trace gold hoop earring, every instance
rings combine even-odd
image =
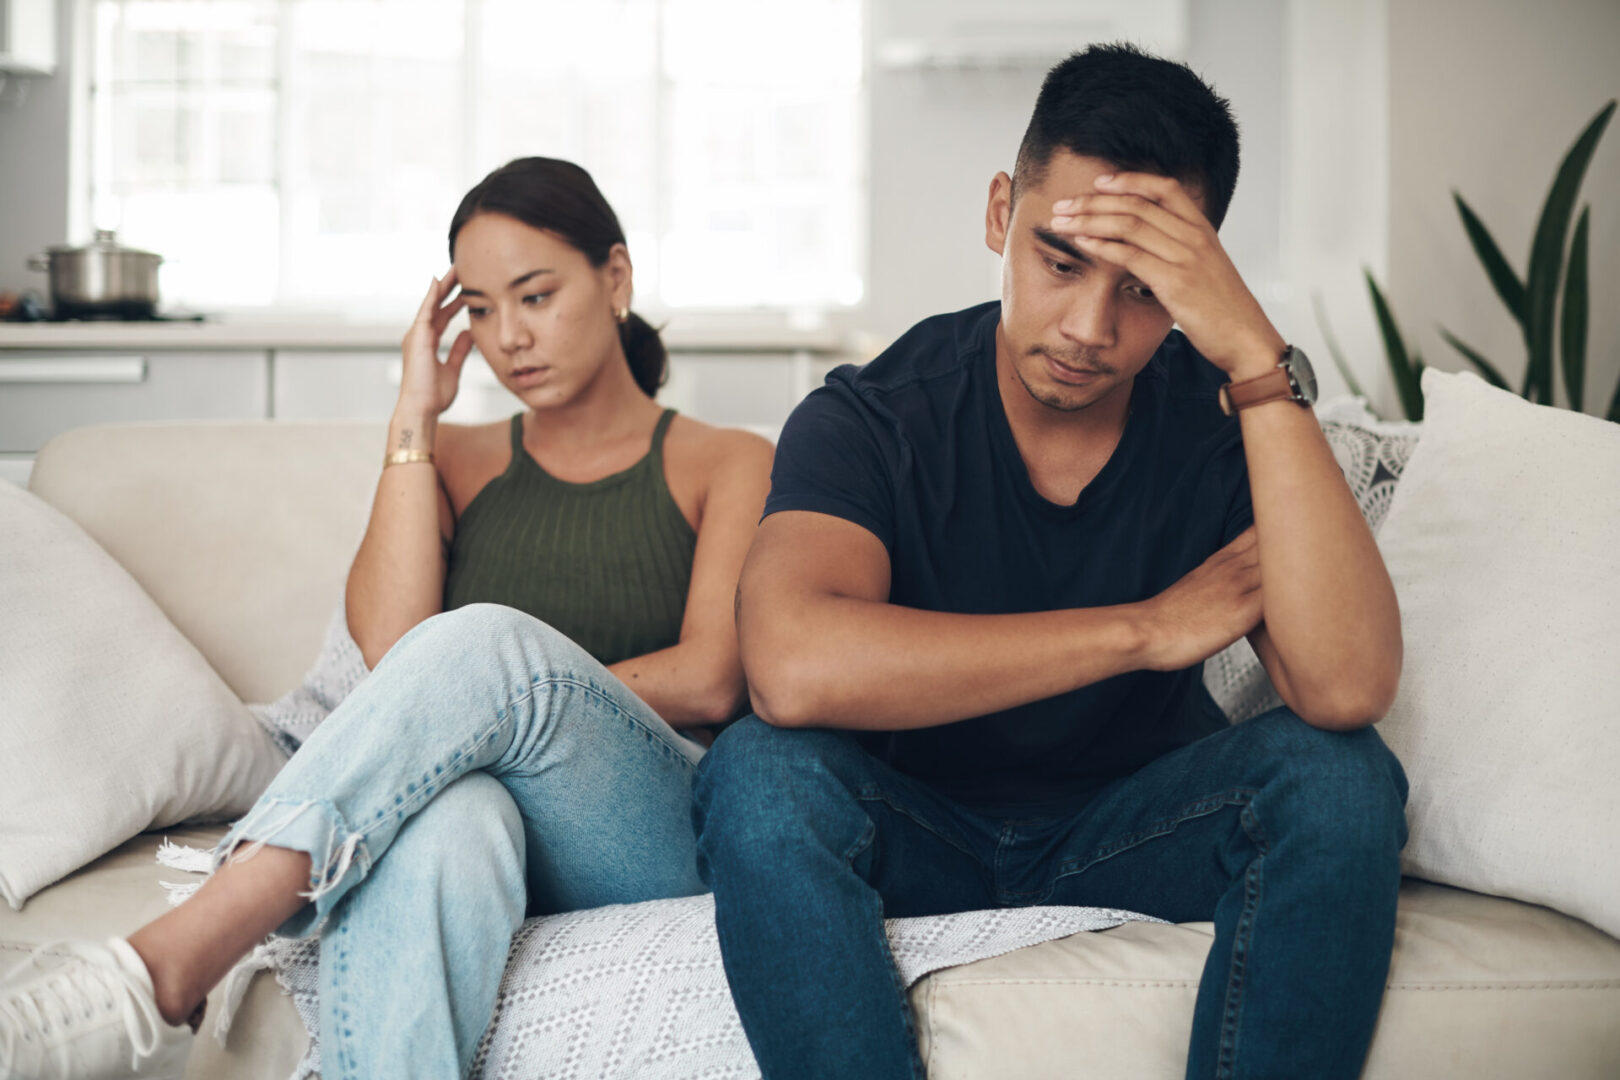
[[[625,324],[628,320],[630,311],[627,306],[618,310],[614,313],[616,321],[620,324]]]

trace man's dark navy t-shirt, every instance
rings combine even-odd
[[[1122,604],[1152,597],[1176,582],[1253,522],[1246,466],[1237,419],[1223,416],[1215,395],[1226,377],[1173,331],[1134,382],[1126,427],[1114,453],[1073,505],[1052,504],[1035,490],[1014,440],[996,384],[994,333],[1001,307],[994,303],[924,320],[869,364],[838,368],[794,410],[780,437],[765,514],[793,510],[831,514],[866,528],[887,546],[891,564],[890,603],[953,613],[1013,613]],[[949,796],[974,804],[1010,806],[1066,803],[1224,725],[1226,720],[1202,686],[1200,665],[1173,673],[1133,671],[1069,693],[965,721],[909,731],[863,733],[863,745],[881,759]]]

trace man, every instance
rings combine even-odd
[[[765,516],[744,569],[737,602],[742,653],[757,713],[722,734],[699,770],[695,809],[702,872],[715,892],[719,936],[734,999],[764,1077],[923,1077],[903,988],[894,972],[881,919],[1025,904],[1104,905],[1217,926],[1193,1017],[1188,1076],[1355,1077],[1372,1035],[1392,943],[1406,788],[1400,767],[1371,728],[1395,696],[1402,653],[1395,595],[1374,543],[1309,407],[1315,383],[1239,278],[1215,236],[1237,178],[1237,134],[1226,104],[1185,67],[1111,45],[1072,56],[1048,74],[1012,175],[993,178],[986,217],[987,244],[1004,258],[1001,302],[923,321],[867,367],[839,369],[793,413],[781,437]],[[1230,727],[1200,684],[1201,662],[1246,633],[1288,706]]]

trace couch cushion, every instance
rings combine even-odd
[[[195,876],[159,867],[154,857],[163,836],[181,844],[209,848],[224,835],[225,827],[189,827],[140,835],[58,883],[36,894],[21,913],[0,906],[0,972],[25,959],[37,945],[72,937],[125,936],[168,909],[162,880],[195,882]],[[258,973],[233,1023],[227,1049],[220,1048],[213,1036],[213,1019],[223,1007],[220,987],[210,995],[210,1016],[194,1046],[186,1076],[191,1080],[287,1080],[302,1056],[308,1041],[296,1010],[268,973]]]
[[[1480,1076],[1610,1078],[1620,1073],[1620,942],[1579,921],[1544,908],[1413,880],[1403,882],[1391,974],[1364,1080],[1475,1080]],[[1214,932],[1210,923],[1167,925],[1132,923],[1099,933],[1074,936],[935,974],[912,989],[922,1047],[933,1080],[995,1076],[1085,1078],[1181,1078],[1198,982]]]
[[[245,702],[269,702],[296,685],[314,656],[366,524],[386,436],[380,423],[230,422],[97,425],[65,432],[42,447],[30,478],[30,489],[76,521],[128,571]]]
[[[189,820],[224,820],[247,811],[286,759],[194,646],[181,635],[127,572],[75,523],[34,495],[0,481],[0,749],[0,895],[12,906],[141,831]]]

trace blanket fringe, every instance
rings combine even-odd
[[[159,883],[165,891],[167,904],[172,907],[178,907],[198,891],[201,886],[202,882],[176,882],[160,881]]]
[[[178,844],[164,837],[156,854],[157,863],[167,868],[185,872],[207,874],[211,872],[211,852],[206,849]],[[202,882],[178,882],[160,881],[170,907],[178,906],[191,897],[201,886]]]
[[[212,870],[210,850],[175,843],[165,837],[161,842],[156,855],[159,864],[168,868],[192,873],[208,873]]]
[[[274,949],[267,943],[258,946],[229,972],[225,978],[220,1011],[215,1026],[215,1038],[221,1048],[226,1047],[229,1030],[255,975],[259,971],[272,969],[276,964]]]

